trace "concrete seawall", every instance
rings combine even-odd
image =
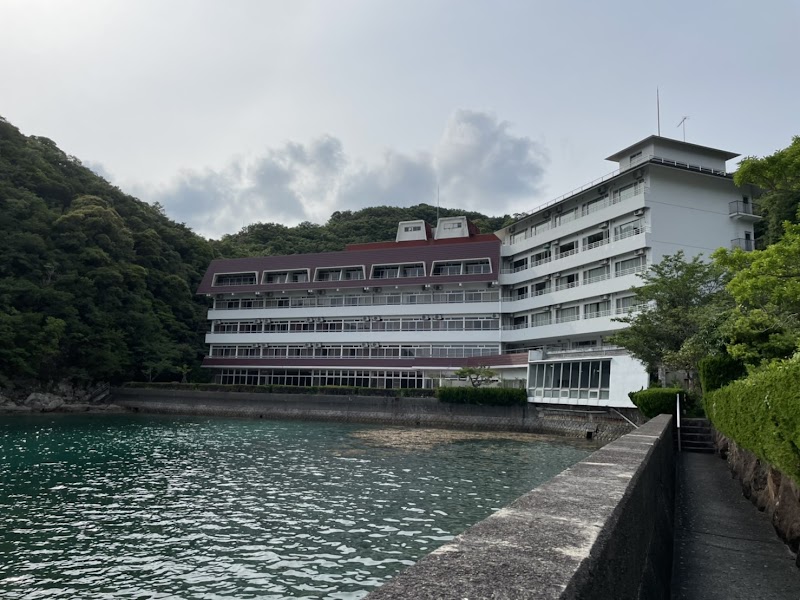
[[[675,479],[671,416],[662,415],[606,446],[461,534],[453,542],[441,547],[368,596],[368,600],[394,600],[419,599],[454,600],[486,598],[502,599],[669,599],[672,558]]]
[[[561,411],[545,411],[529,405],[511,406],[484,406],[441,403],[433,398],[399,398],[364,396],[342,396],[307,394],[271,394],[128,388],[114,388],[111,395],[114,403],[135,411],[151,413],[326,421],[485,430],[543,433],[585,438],[588,431],[595,440],[610,441],[632,430],[632,426],[614,415]]]

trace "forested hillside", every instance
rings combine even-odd
[[[257,223],[218,241],[207,241],[186,226],[172,221],[158,208],[127,195],[60,150],[53,141],[43,137],[26,136],[0,116],[0,341],[0,387],[37,387],[66,378],[77,384],[102,381],[177,379],[190,370],[192,379],[203,378],[199,366],[204,354],[207,300],[195,297],[194,290],[212,258],[341,250],[347,243],[393,240],[398,221],[423,218],[434,224],[437,208],[425,205],[408,208],[381,207],[335,213],[325,226],[304,223],[292,228],[273,223]],[[442,208],[441,216],[466,214],[485,231],[497,229],[508,219]]]
[[[125,194],[80,164],[78,159],[68,156],[47,138],[24,136],[4,119],[0,123],[0,340],[0,385],[25,385],[68,378],[77,382],[144,378],[197,363],[202,354],[205,302],[194,298],[193,291],[213,255],[210,244],[183,225],[171,221],[156,208]]]
[[[398,222],[406,220],[423,219],[434,226],[437,218],[437,207],[425,204],[410,207],[383,206],[366,208],[359,211],[341,211],[333,213],[326,225],[319,225],[307,222],[289,228],[275,223],[256,223],[246,227],[236,234],[227,235],[214,244],[218,255],[226,257],[287,254],[343,250],[346,244],[394,240]],[[488,217],[479,213],[454,209],[440,208],[439,213],[441,217],[464,215],[476,224],[482,232],[493,232],[512,220],[510,216]]]

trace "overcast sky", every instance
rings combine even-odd
[[[524,211],[613,170],[604,157],[656,131],[656,87],[660,87],[662,135],[681,138],[677,123],[687,114],[686,140],[751,155],[764,155],[786,146],[800,131],[800,78],[796,39],[800,24],[798,0],[657,2],[405,0],[224,1],[0,0],[0,114],[28,134],[48,137],[121,188],[149,202],[162,202],[168,214],[204,235],[218,237],[255,221],[324,223],[333,211],[385,204],[435,203],[438,183],[442,206],[467,208],[494,215]]]

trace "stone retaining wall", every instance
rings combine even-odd
[[[529,405],[513,406],[480,406],[442,403],[433,398],[402,398],[297,394],[267,394],[236,392],[215,392],[129,388],[113,388],[111,396],[114,403],[132,410],[151,413],[222,416],[273,419],[311,420],[356,423],[374,423],[403,426],[415,426],[544,433],[584,438],[590,433],[593,439],[608,442],[634,429],[630,424],[613,415],[578,412],[541,410]]]
[[[621,437],[461,534],[452,542],[436,550],[368,596],[369,600],[514,598],[519,599],[669,599],[673,537],[673,513],[675,489],[672,416],[661,415],[630,434]]]
[[[765,511],[779,536],[797,556],[796,565],[800,567],[800,502],[800,488],[793,480],[766,462],[759,459],[751,452],[738,446],[734,441],[715,431],[715,446],[721,457],[726,459],[733,475],[741,482],[743,494],[761,511]]]

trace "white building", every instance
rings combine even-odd
[[[493,366],[507,379],[526,380],[530,401],[574,405],[632,406],[626,393],[648,386],[648,376],[643,366],[620,349],[610,348],[603,340],[623,325],[612,319],[636,309],[630,289],[641,281],[637,275],[666,255],[683,250],[687,257],[711,254],[717,247],[753,248],[754,210],[750,191],[736,188],[724,165],[737,154],[655,136],[651,136],[609,157],[620,169],[542,206],[496,234],[481,234],[463,217],[441,218],[434,230],[424,221],[400,222],[395,242],[354,245],[342,252],[214,261],[197,291],[214,296],[207,367],[216,369],[218,382],[389,387],[429,387],[464,364]]]

